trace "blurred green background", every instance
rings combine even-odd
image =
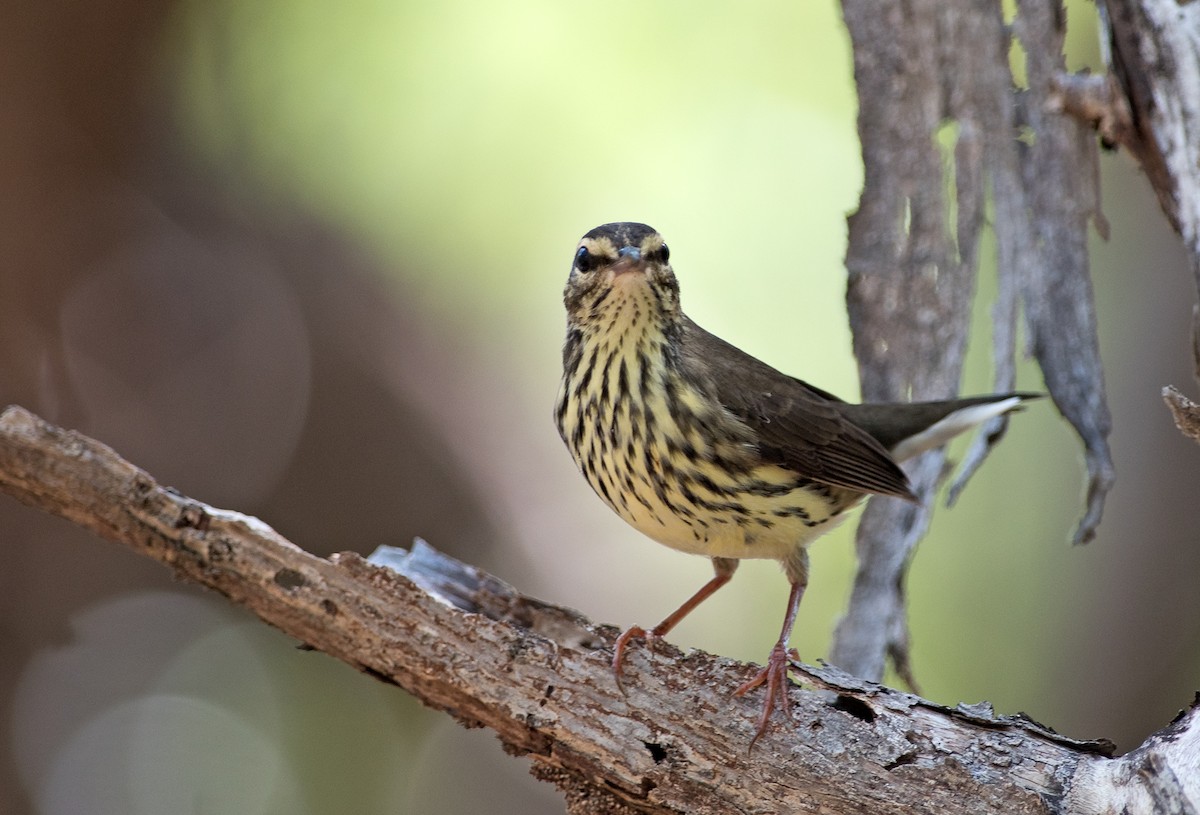
[[[835,3],[508,3],[502,10],[466,2],[104,2],[14,3],[0,8],[0,46],[11,82],[0,86],[0,403],[17,402],[102,439],[163,481],[205,501],[258,514],[303,547],[322,554],[424,538],[533,594],[619,626],[655,623],[711,575],[709,563],[655,546],[608,512],[575,473],[550,421],[562,336],[561,290],[578,236],[606,220],[645,220],[667,236],[690,316],[769,363],[852,399],[857,389],[844,308],[845,221],[862,185],[849,45]],[[151,563],[3,500],[0,531],[11,566],[0,574],[4,754],[0,756],[0,810],[13,813],[310,812],[562,812],[561,800],[483,732],[466,732],[402,695],[294,643]],[[1085,549],[1066,545],[1081,508],[1082,463],[1077,443],[1048,402],[1027,411],[954,509],[938,511],[909,578],[916,672],[928,697],[945,704],[990,699],[1001,713],[1023,711],[1074,737],[1110,736],[1128,750],[1190,701],[1200,665],[1199,521],[1200,452],[1174,430],[1157,392],[1167,382],[1191,388],[1188,324],[1193,300],[1181,252],[1140,172],[1119,154],[1102,162],[1111,243],[1094,242],[1096,288],[1120,479],[1098,539]],[[788,588],[774,563],[752,562],[670,637],[676,644],[761,662],[776,636]],[[852,522],[813,547],[813,578],[793,640],[807,661],[824,656],[853,575]],[[988,391],[990,256],[985,258],[965,391]],[[1071,4],[1070,64],[1098,67],[1092,4]],[[1024,363],[1018,386],[1040,390],[1038,370]]]

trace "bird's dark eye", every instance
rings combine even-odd
[[[665,243],[646,254],[647,259],[657,263],[664,264],[668,262],[670,254],[669,249]]]
[[[586,246],[581,246],[577,251],[575,257],[575,266],[581,272],[586,273],[592,271],[596,264],[596,259],[590,252]]]

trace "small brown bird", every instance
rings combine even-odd
[[[653,639],[665,636],[692,610],[730,580],[741,558],[778,559],[792,585],[782,631],[763,670],[734,692],[739,696],[765,683],[766,697],[755,740],[764,733],[776,704],[788,709],[788,640],[808,578],[807,546],[871,493],[917,500],[898,462],[940,445],[968,428],[1012,410],[1033,394],[1006,394],[926,403],[852,404],[780,372],[702,329],[683,313],[667,246],[657,231],[641,223],[611,223],[590,230],[578,244],[564,295],[567,317],[562,379],[554,415],[559,433],[592,489],[622,518],[655,541],[675,549],[712,558],[716,575],[673,613],[649,631],[633,626],[618,639],[612,664],[618,684],[625,649],[633,638]]]

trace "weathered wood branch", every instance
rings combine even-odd
[[[1189,255],[1194,284],[1200,296],[1200,5],[1172,0],[1107,0],[1098,6],[1104,13],[1110,70],[1124,96],[1123,102],[1129,113],[1130,124],[1121,142],[1136,157],[1158,197],[1162,210],[1183,240]],[[1192,345],[1195,376],[1200,380],[1200,303],[1194,311]]]
[[[1110,429],[1087,253],[1088,224],[1105,229],[1100,209],[1097,149],[1089,129],[1074,118],[1050,110],[1052,98],[1061,110],[1066,17],[1060,0],[1020,0],[1011,26],[1000,4],[955,0],[915,0],[902,4],[841,0],[853,51],[865,182],[856,212],[849,219],[847,307],[866,401],[949,398],[958,392],[985,232],[990,227],[996,242],[997,298],[992,311],[994,391],[1015,390],[1018,321],[1023,312],[1028,347],[1041,369],[1048,394],[1082,440],[1088,471],[1086,506],[1074,538],[1080,544],[1094,538],[1115,473],[1108,441]],[[907,565],[929,524],[928,506],[943,476],[944,454],[935,450],[907,467],[923,506],[876,500],[866,507],[855,541],[860,564],[846,615],[838,625],[831,660],[854,674],[879,679],[890,655],[900,675],[908,675],[908,631],[904,584]],[[999,417],[981,429],[951,490],[951,501],[1004,432],[1008,417]],[[1014,35],[1024,51],[1027,88],[1019,91],[1009,68]]]
[[[98,441],[50,425],[19,407],[0,413],[0,490],[170,566],[178,577],[212,588],[288,634],[386,682],[394,683],[468,726],[492,727],[509,751],[531,757],[534,774],[563,788],[572,813],[711,813],[851,811],[865,813],[1063,813],[1146,812],[1150,801],[1200,799],[1200,725],[1196,707],[1124,759],[1108,758],[1109,744],[1064,738],[1021,717],[994,717],[987,706],[948,709],[826,668],[796,667],[817,692],[794,690],[793,727],[777,726],[748,753],[759,701],[733,699],[729,691],[752,674],[754,667],[699,652],[684,654],[668,646],[635,649],[627,663],[627,697],[616,690],[609,668],[615,629],[592,624],[577,613],[523,596],[493,577],[420,545],[400,558],[394,571],[345,552],[326,560],[302,551],[255,518],[205,505],[161,485]]]
[[[1200,405],[1184,396],[1179,390],[1171,386],[1163,388],[1162,396],[1171,412],[1175,423],[1180,432],[1200,444]]]

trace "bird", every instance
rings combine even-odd
[[[555,426],[578,468],[600,499],[631,526],[661,545],[711,559],[715,575],[654,628],[630,627],[616,641],[611,666],[619,687],[624,656],[633,639],[652,641],[665,637],[690,612],[730,581],[741,559],[776,559],[791,585],[782,629],[764,667],[733,692],[739,697],[765,684],[765,699],[751,746],[767,731],[774,710],[781,707],[791,719],[788,694],[789,639],[809,577],[808,546],[871,494],[919,501],[898,462],[941,445],[960,432],[1014,410],[1039,394],[1009,393],[929,402],[852,404],[806,382],[783,373],[698,326],[681,310],[679,286],[663,236],[645,223],[620,222],[601,225],[586,233],[577,245],[564,292],[567,328],[563,351],[563,371],[554,412]]]

